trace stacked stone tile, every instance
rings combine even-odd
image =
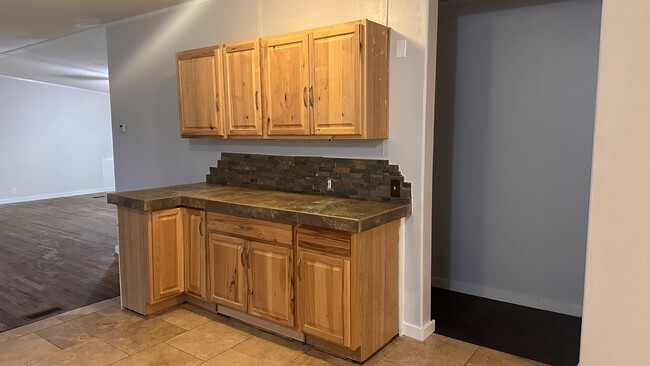
[[[212,183],[245,187],[341,197],[396,203],[411,203],[411,182],[405,182],[398,165],[389,164],[388,160],[353,159],[318,157],[284,156],[229,153],[222,153],[221,160],[218,161],[217,167],[211,167],[206,179],[207,183]],[[399,183],[400,187],[400,197],[391,197],[390,190],[391,182]],[[332,190],[327,189],[327,179],[332,178]]]

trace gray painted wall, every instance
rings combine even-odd
[[[0,204],[109,190],[114,187],[112,167],[112,148],[110,118],[110,103],[108,94],[22,80],[0,76],[0,160]]]
[[[442,7],[440,14],[436,116],[434,179],[434,238],[432,273],[434,285],[476,295],[574,315],[581,315],[583,291],[592,145],[594,122],[601,2],[592,0],[541,2],[528,6],[494,9],[498,2],[478,8]]]
[[[423,191],[424,171],[431,168],[424,165],[424,92],[429,0],[405,0],[401,1],[375,0],[352,1],[284,0],[214,0],[199,2],[170,11],[115,24],[107,28],[108,57],[117,191],[203,181],[210,165],[214,166],[221,152],[237,152],[341,157],[384,158],[399,164],[406,179],[413,183],[413,215],[406,220],[404,239],[404,274],[402,284],[404,322],[418,328],[429,320],[429,235],[422,234],[430,228],[422,226],[424,211],[423,196],[429,195]],[[279,141],[184,139],[179,138],[176,80],[174,57],[176,51],[323,26],[363,18],[391,26],[391,50],[398,40],[407,40],[407,58],[396,58],[391,51],[390,79],[390,139],[382,141]],[[118,124],[127,124],[127,133],[117,133]]]

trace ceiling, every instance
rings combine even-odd
[[[56,0],[3,0],[0,13],[0,75],[75,87],[103,92],[108,92],[108,72],[106,50],[105,24],[196,0]]]

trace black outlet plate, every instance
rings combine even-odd
[[[401,184],[400,180],[396,179],[391,179],[390,184],[390,196],[393,197],[400,197],[400,190]]]

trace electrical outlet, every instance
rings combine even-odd
[[[12,191],[12,195],[16,195],[17,193],[17,188],[13,187],[15,188],[12,188],[11,193]]]
[[[331,178],[327,178],[327,191],[334,191],[333,186],[333,179]]]
[[[390,182],[390,196],[393,197],[400,197],[400,189],[401,185],[400,180],[396,179],[392,179]]]
[[[127,124],[119,124],[118,128],[121,133],[126,133],[127,130],[126,125]]]

